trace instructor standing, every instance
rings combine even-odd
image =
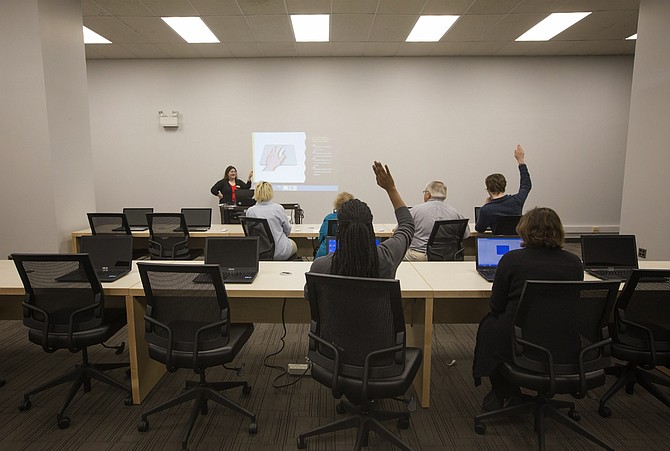
[[[235,191],[238,189],[250,189],[253,171],[250,171],[246,182],[243,181],[237,178],[237,169],[233,166],[228,166],[225,171],[224,178],[216,182],[211,189],[211,193],[219,198],[219,204],[234,204],[236,201]]]

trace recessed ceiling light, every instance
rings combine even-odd
[[[407,38],[405,42],[438,42],[442,37],[451,27],[460,16],[454,15],[427,15],[425,16],[420,16],[414,27]]]
[[[327,14],[312,14],[310,15],[291,15],[291,19],[296,42],[329,42],[329,20],[330,16]]]
[[[217,43],[221,42],[217,38],[199,17],[162,17],[162,20],[165,22],[187,42],[190,43]]]
[[[83,34],[84,44],[111,44],[112,42],[84,26],[83,27]]]
[[[588,16],[592,12],[574,12],[572,13],[554,13],[550,15],[515,40],[517,41],[547,41],[584,18]]]
[[[634,34],[626,38],[626,40],[637,40],[637,34],[638,33]]]

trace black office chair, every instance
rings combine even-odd
[[[259,260],[273,260],[275,251],[275,242],[267,219],[244,216],[240,216],[239,219],[244,231],[245,236],[257,236],[259,239]]]
[[[495,235],[518,235],[516,228],[522,216],[496,216],[495,221],[491,226],[492,233]]]
[[[457,219],[455,220],[445,220],[435,221],[434,225],[427,243],[427,259],[430,261],[463,261],[465,250],[463,244],[463,238],[468,225],[469,219]]]
[[[204,376],[207,368],[232,362],[253,332],[254,324],[238,324],[229,322],[231,317],[228,300],[218,265],[174,265],[137,263],[146,297],[147,307],[145,318],[145,337],[149,347],[149,357],[165,364],[168,371],[173,372],[180,368],[189,368],[199,375],[199,381],[187,381],[184,391],[176,397],[142,414],[137,430],[144,432],[149,429],[148,416],[182,403],[195,400],[182,446],[185,450],[197,417],[208,413],[207,400],[216,402],[250,418],[249,433],[255,434],[257,430],[256,418],[254,414],[223,395],[218,391],[241,387],[244,394],[250,393],[252,387],[244,381],[232,382],[208,382]]]
[[[93,235],[131,235],[131,230],[125,215],[122,213],[87,213],[88,220],[92,234]]]
[[[335,399],[345,398],[337,405],[336,412],[341,413],[348,411],[354,415],[300,434],[297,440],[298,448],[305,448],[309,437],[354,427],[358,429],[354,450],[359,450],[368,444],[368,437],[370,430],[400,449],[407,450],[412,449],[384,426],[381,421],[396,419],[399,429],[409,428],[409,412],[386,412],[375,409],[378,399],[401,397],[408,390],[420,366],[422,354],[421,349],[406,347],[405,323],[402,306],[399,281],[393,280],[359,278],[307,273],[306,278],[311,315],[308,356],[312,364],[311,373],[313,379],[330,388]],[[412,398],[411,405],[416,404]]]
[[[189,251],[189,234],[184,215],[180,213],[150,213],[145,216],[147,216],[150,234],[148,244],[148,248],[151,259],[161,259],[174,260],[187,259],[191,258]]]
[[[536,392],[535,396],[524,395],[519,404],[514,404],[499,410],[475,416],[475,431],[479,434],[485,434],[486,427],[483,421],[499,417],[507,417],[532,412],[540,450],[545,450],[545,418],[550,417],[606,449],[613,448],[576,422],[581,418],[575,411],[574,403],[550,398],[558,394],[570,394],[579,398],[585,396],[588,391],[605,384],[605,369],[610,365],[609,350],[611,340],[608,335],[607,323],[616,298],[619,283],[615,281],[578,282],[554,281],[528,281],[523,290],[514,321],[513,338],[513,362],[504,364],[501,368],[502,375],[512,384]],[[557,409],[569,408],[567,417]]]
[[[106,309],[102,289],[87,254],[11,254],[26,291],[23,304],[23,322],[29,329],[28,337],[30,341],[41,346],[46,353],[52,353],[63,348],[75,353],[81,352],[82,362],[71,371],[39,386],[25,394],[19,409],[25,411],[32,407],[31,396],[53,387],[72,381],[65,403],[56,416],[58,427],[65,430],[70,424],[70,418],[65,415],[65,411],[83,384],[85,393],[91,391],[91,380],[97,380],[126,392],[125,404],[131,405],[132,401],[129,388],[108,375],[103,371],[123,367],[129,367],[129,363],[93,364],[88,362],[88,346],[103,344],[126,324],[126,315],[124,309]],[[124,347],[124,343],[116,347],[116,354],[121,354]]]
[[[610,368],[607,373],[619,377],[600,400],[599,412],[602,417],[609,417],[613,412],[606,405],[607,401],[624,386],[629,394],[634,394],[634,384],[638,384],[668,407],[670,407],[670,397],[659,389],[657,385],[670,386],[670,378],[655,370],[658,366],[670,367],[670,270],[635,270],[626,283],[617,301],[615,309],[615,321],[610,327],[613,341],[612,348],[612,356],[628,363]]]

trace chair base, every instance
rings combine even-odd
[[[660,390],[656,385],[670,386],[670,378],[652,373],[636,365],[630,363],[627,365],[618,365],[605,371],[607,374],[617,376],[618,378],[601,399],[599,406],[599,414],[604,417],[609,417],[612,413],[610,408],[606,406],[606,402],[625,385],[627,393],[633,394],[635,384],[638,384],[657,399],[670,408],[670,397]]]
[[[76,394],[83,385],[85,392],[91,392],[91,380],[97,380],[113,387],[117,388],[126,392],[127,396],[123,402],[127,405],[132,405],[131,389],[108,375],[104,371],[117,368],[128,367],[129,363],[97,364],[89,364],[85,356],[83,364],[78,364],[72,371],[43,384],[24,394],[24,400],[18,408],[23,411],[30,409],[32,405],[30,398],[33,395],[73,380],[64,404],[57,415],[57,423],[59,428],[64,429],[68,427],[70,423],[70,419],[64,414]]]
[[[544,450],[546,445],[545,442],[545,418],[548,417],[566,426],[591,441],[608,450],[613,450],[613,448],[589,431],[577,423],[580,418],[574,409],[575,405],[571,402],[551,399],[541,396],[532,397],[526,395],[522,396],[523,402],[494,411],[475,416],[475,432],[482,435],[486,432],[486,427],[483,421],[495,418],[513,416],[532,412],[534,416],[534,428],[538,435],[539,449]],[[569,412],[566,416],[557,409],[568,408]]]
[[[378,435],[395,446],[403,450],[410,451],[413,449],[402,441],[387,428],[381,422],[395,419],[401,429],[405,429],[409,427],[409,412],[399,412],[379,411],[371,409],[365,412],[347,401],[343,400],[338,404],[336,409],[338,413],[343,413],[347,411],[354,414],[354,415],[316,428],[300,434],[297,440],[297,448],[304,449],[307,445],[306,438],[352,428],[357,428],[357,437],[353,450],[358,451],[363,447],[368,445],[368,438],[369,432],[373,431]]]
[[[196,401],[193,406],[185,435],[182,441],[182,449],[187,449],[189,439],[199,414],[206,415],[208,412],[208,400],[213,401],[245,416],[251,419],[248,429],[250,434],[255,434],[257,430],[256,418],[255,414],[229,399],[219,392],[238,387],[243,387],[243,394],[249,394],[251,390],[251,386],[246,382],[242,381],[236,382],[224,382],[210,383],[206,382],[203,370],[200,382],[192,381],[187,381],[185,387],[185,392],[142,414],[141,420],[138,424],[138,431],[142,432],[146,432],[149,428],[148,416],[175,406],[192,400]]]

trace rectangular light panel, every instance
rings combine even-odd
[[[638,33],[634,34],[626,38],[626,40],[637,40],[637,34]]]
[[[84,26],[83,27],[83,36],[84,44],[111,44],[112,42]]]
[[[451,27],[460,16],[456,15],[427,15],[425,16],[420,16],[414,27],[407,38],[405,42],[438,42],[442,37]]]
[[[162,17],[162,20],[165,22],[188,43],[217,43],[221,42],[217,38],[199,17]]]
[[[327,14],[313,14],[309,15],[290,15],[296,42],[329,42],[329,20],[330,16]]]
[[[554,13],[550,15],[515,40],[517,41],[547,41],[584,18],[591,14],[591,12],[574,12],[572,13]]]

